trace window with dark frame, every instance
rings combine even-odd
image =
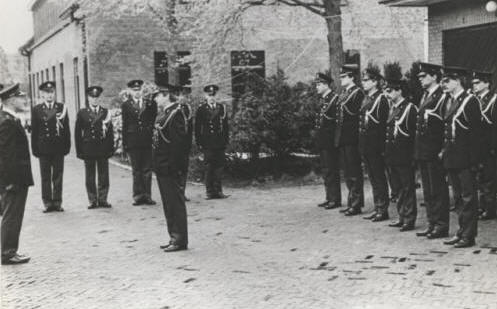
[[[64,67],[63,63],[60,63],[59,67],[60,73],[60,88],[61,98],[62,102],[65,102],[66,98],[65,97],[65,88],[64,71]]]
[[[37,72],[36,75],[36,83],[35,90],[36,88],[35,97],[38,98],[39,98],[39,91],[40,79],[39,72]]]
[[[45,70],[46,80],[49,81],[50,81],[49,70],[47,67]]]
[[[241,97],[247,90],[247,84],[250,76],[254,76],[254,74],[262,79],[265,79],[265,50],[254,50],[250,51],[246,50],[241,51],[231,51],[231,68],[232,90],[232,96],[236,99]],[[262,95],[262,90],[254,93],[257,96]]]
[[[154,51],[154,69],[155,83],[159,86],[167,86],[169,80],[168,71],[168,64],[167,53],[164,51]]]
[[[178,75],[178,85],[183,87],[187,93],[191,93],[191,73],[190,58],[191,52],[187,51],[179,51],[178,53],[177,51],[177,56],[176,60],[178,64],[178,69],[177,67]]]
[[[56,75],[56,67],[54,66],[52,66],[52,78],[53,80],[56,84],[56,89],[57,89],[59,85],[57,84]],[[57,101],[57,90],[55,93],[55,101]]]
[[[79,76],[78,59],[76,56],[73,60],[74,78],[74,86],[76,111],[80,109],[81,102],[80,104],[80,80]]]

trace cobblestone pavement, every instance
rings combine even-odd
[[[421,240],[412,232],[400,233],[383,223],[370,223],[359,217],[348,218],[333,210],[326,211],[315,206],[324,194],[321,185],[265,189],[255,188],[226,189],[232,196],[227,200],[204,201],[202,186],[190,185],[187,191],[192,201],[188,204],[190,239],[190,250],[167,254],[157,248],[168,240],[161,206],[132,207],[130,201],[131,179],[129,171],[111,165],[111,185],[110,202],[115,206],[111,209],[87,210],[82,163],[70,157],[66,162],[64,185],[65,213],[42,214],[39,181],[36,175],[37,186],[31,189],[21,238],[21,252],[29,254],[33,260],[28,264],[1,268],[2,308],[295,308],[497,308],[497,221],[480,223],[478,246],[470,249],[455,249],[442,245],[440,240]],[[424,220],[419,219],[416,230],[424,229]],[[158,192],[154,181],[154,198],[159,201]],[[456,219],[453,213],[451,231],[455,230]],[[424,218],[424,209],[420,209],[420,218]],[[372,201],[368,188],[367,201]],[[38,173],[36,162],[33,169]]]

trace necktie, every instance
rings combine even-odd
[[[424,104],[429,94],[430,93],[426,90],[425,89],[421,102],[421,104]]]

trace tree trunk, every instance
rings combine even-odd
[[[328,31],[327,37],[329,50],[329,61],[331,76],[333,78],[335,89],[339,90],[340,86],[339,77],[340,69],[343,63],[343,50],[341,17],[340,0],[323,0],[326,15],[325,18]]]

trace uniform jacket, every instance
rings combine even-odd
[[[55,102],[54,101],[52,110],[45,103],[37,104],[32,110],[31,122],[32,128],[31,138],[32,140],[31,144],[33,155],[37,157],[53,155],[66,155],[69,153],[71,144],[70,137],[70,132],[69,119],[67,109],[63,103]]]
[[[464,92],[456,99],[453,101],[449,110],[448,103],[444,108],[444,145],[442,150],[444,167],[448,169],[457,168],[469,168],[478,164],[481,158],[481,120],[482,116],[478,99],[472,95]]]
[[[484,157],[490,155],[492,150],[495,146],[495,128],[497,124],[494,119],[497,112],[496,104],[497,106],[497,95],[490,92],[488,92],[481,98],[479,98],[482,115],[481,147],[482,155]],[[494,141],[491,140],[494,139]]]
[[[359,135],[359,149],[362,155],[383,153],[385,149],[386,131],[386,125],[389,113],[389,103],[386,97],[379,90],[371,96],[365,95],[362,106],[360,110]]]
[[[78,113],[75,128],[75,140],[77,157],[84,160],[86,159],[107,158],[111,157],[114,152],[114,138],[112,120],[111,115],[108,109],[99,106],[97,114],[89,107],[80,110]]]
[[[16,117],[5,111],[0,111],[0,186],[1,192],[7,186],[12,184],[20,186],[33,186],[33,179],[30,161],[30,155],[28,139],[20,121]]]
[[[316,127],[315,125],[316,132],[315,143],[317,150],[330,150],[335,148],[334,140],[336,124],[336,112],[338,100],[338,96],[333,92],[329,92],[325,97],[321,99],[321,109],[316,119]]]
[[[385,162],[389,165],[397,166],[398,165],[409,165],[413,164],[413,157],[414,139],[416,131],[416,124],[417,110],[414,104],[410,103],[405,99],[396,106],[392,106],[387,122],[387,129],[385,151]]]
[[[133,148],[147,148],[151,147],[152,141],[152,136],[155,119],[157,115],[157,104],[149,98],[144,97],[141,108],[138,102],[136,102],[131,98],[125,101],[121,106],[122,112],[122,124],[123,146],[126,151]]]
[[[445,102],[448,98],[448,94],[444,94],[440,86],[437,86],[436,90],[429,95],[427,93],[421,100],[417,115],[416,131],[414,153],[415,160],[437,160],[443,145],[444,127],[442,108],[443,108]]]
[[[193,133],[194,127],[193,118],[193,114],[191,106],[188,103],[184,102],[180,103],[182,110],[183,114],[187,120],[187,128],[188,126],[187,139],[188,151],[190,151],[193,141]]]
[[[359,121],[359,113],[365,94],[358,86],[355,85],[348,89],[344,89],[341,95],[340,93],[338,107],[336,111],[337,127],[335,133],[335,146],[352,145],[357,145],[358,141]]]
[[[494,155],[497,156],[497,102],[493,104],[492,110],[492,114],[491,112],[493,125],[492,134],[492,146]]]
[[[197,145],[204,149],[224,149],[227,145],[229,141],[229,131],[227,115],[227,111],[225,105],[218,103],[212,109],[206,102],[197,109],[195,120],[195,138]]]
[[[189,149],[188,124],[188,119],[183,111],[183,106],[176,103],[167,108],[159,114],[155,122],[153,138],[153,164],[156,174],[161,175],[176,175],[187,169]]]

